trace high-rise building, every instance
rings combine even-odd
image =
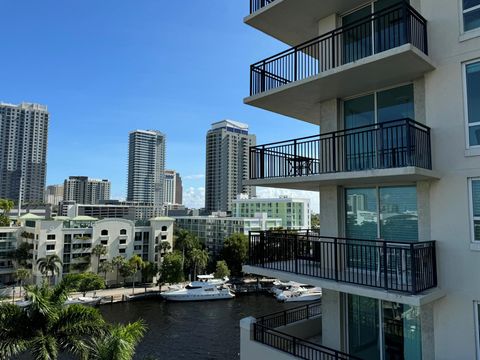
[[[20,196],[23,203],[43,203],[46,177],[46,163],[49,114],[46,106],[32,103],[23,103],[19,105],[0,103],[0,198],[6,198],[17,202]]]
[[[480,1],[424,0],[399,1],[393,0],[250,0],[251,12],[244,20],[247,24],[287,44],[279,54],[270,54],[250,66],[250,86],[246,104],[311,124],[311,137],[283,139],[253,147],[250,154],[251,173],[248,185],[317,191],[320,199],[320,229],[300,231],[262,231],[250,233],[248,263],[242,270],[246,273],[298,282],[322,288],[322,302],[288,310],[286,314],[243,319],[241,323],[241,359],[370,359],[375,360],[480,359],[480,283],[475,276],[480,266]]]
[[[59,203],[63,201],[64,191],[64,186],[63,184],[59,184],[57,185],[48,185],[45,191],[45,195],[44,200],[45,204],[48,204],[58,206]]]
[[[165,168],[166,139],[164,134],[155,130],[135,130],[130,133],[129,138],[128,186],[127,200],[143,203],[150,203],[154,205],[156,213],[160,215],[162,206],[164,202]]]
[[[110,199],[111,185],[110,181],[105,179],[101,180],[94,179],[90,179],[86,176],[71,176],[64,181],[64,187],[63,201],[73,201],[82,204],[97,204],[102,201]]]
[[[165,176],[164,199],[164,204],[182,204],[182,194],[183,190],[181,176],[174,170],[165,170]]]
[[[205,192],[205,207],[208,212],[221,211],[228,212],[232,211],[232,203],[239,194],[243,193],[251,196],[255,196],[255,187],[248,186],[245,182],[248,178],[249,170],[249,147],[256,144],[256,139],[255,135],[249,133],[248,125],[234,121],[228,120],[224,120],[212,124],[211,128],[208,132],[206,138],[206,169]]]

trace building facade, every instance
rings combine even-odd
[[[17,243],[26,242],[32,245],[32,265],[33,283],[40,284],[43,280],[36,264],[38,259],[51,255],[57,255],[62,259],[63,267],[62,274],[54,279],[57,283],[65,274],[86,271],[96,271],[99,261],[110,261],[116,256],[121,256],[127,259],[137,254],[145,261],[159,263],[161,259],[160,254],[161,250],[160,245],[161,241],[168,241],[172,247],[173,241],[173,227],[174,219],[164,217],[154,218],[140,224],[126,219],[108,219],[100,220],[87,216],[78,216],[73,218],[57,217],[50,220],[46,220],[34,215],[28,214],[21,218],[19,227],[13,230],[6,230],[12,228],[0,228],[0,234],[10,231],[15,231]],[[107,253],[98,260],[92,254],[92,249],[99,244],[106,247]],[[107,283],[115,282],[116,274],[111,271],[107,276]],[[6,238],[15,238],[12,234]]]
[[[165,135],[158,131],[154,130],[137,130],[131,132],[129,136],[128,184],[127,200],[142,203],[151,203],[155,205],[157,214],[161,214],[161,207],[164,202],[165,170],[166,142]]]
[[[222,248],[224,240],[234,233],[241,233],[248,235],[249,231],[256,231],[282,227],[282,220],[278,218],[270,218],[265,214],[255,214],[255,217],[242,218],[238,217],[227,217],[225,213],[218,212],[208,216],[175,216],[175,226],[186,230],[197,236],[200,241],[205,245],[208,252],[214,256],[219,255]]]
[[[179,173],[174,170],[165,170],[165,176],[164,199],[164,204],[182,204],[183,198],[183,190],[182,181]]]
[[[111,188],[111,184],[109,180],[103,179],[104,180],[91,179],[85,176],[71,176],[64,181],[63,191],[64,189],[63,200],[67,201],[71,201],[83,204],[97,204],[103,201],[110,199]]]
[[[20,199],[24,203],[43,204],[46,177],[47,149],[49,114],[47,106],[30,103],[24,103],[17,105],[0,103],[0,198],[10,199],[16,202]]]
[[[48,185],[45,191],[44,203],[49,204],[54,206],[58,206],[60,202],[64,201],[63,200],[64,192],[64,185],[58,184],[60,185]]]
[[[284,140],[252,148],[250,185],[319,191],[321,231],[299,232],[294,236],[277,232],[260,232],[251,235],[249,264],[243,271],[323,287],[321,311],[308,318],[309,309],[299,310],[297,320],[285,321],[281,329],[264,318],[246,318],[241,323],[241,358],[289,359],[310,354],[305,358],[354,359],[479,359],[479,325],[480,285],[472,276],[480,267],[479,238],[480,230],[480,119],[477,111],[480,95],[480,14],[478,1],[416,0],[405,2],[382,0],[367,2],[360,0],[341,1],[251,0],[251,14],[244,19],[246,23],[293,47],[252,65],[250,95],[244,103],[312,124],[312,137]]]
[[[268,217],[279,218],[282,220],[282,226],[287,229],[309,229],[311,224],[311,219],[310,200],[308,199],[292,198],[285,196],[277,198],[248,198],[248,196],[243,195],[239,195],[233,203],[234,205],[233,215],[237,217],[253,217],[255,213],[266,213]]]
[[[213,212],[222,211],[231,212],[233,208],[233,200],[235,200],[238,194],[244,193],[250,196],[255,196],[255,187],[247,186],[245,182],[248,178],[249,168],[248,156],[249,152],[249,147],[256,144],[256,136],[248,133],[248,125],[229,120],[224,120],[219,122],[213,123],[211,128],[208,132],[206,138],[206,168],[205,191],[205,207],[208,212]]]

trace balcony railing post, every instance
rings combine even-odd
[[[293,244],[293,255],[295,259],[295,274],[298,274],[298,234],[295,234],[295,241]]]
[[[437,274],[437,270],[436,251],[436,244],[434,241],[432,244],[432,262],[433,280],[433,287],[435,287],[438,285]]]
[[[265,244],[265,240],[264,238],[265,234],[262,230],[260,233],[260,247],[259,252],[260,264],[263,268],[264,264],[264,257],[265,249],[264,251]]]
[[[412,131],[414,131],[414,124],[409,121],[411,120],[407,120],[406,123],[406,163],[405,165],[409,166],[416,165],[413,160],[414,155],[411,146]]]
[[[412,290],[412,294],[416,294],[417,292],[417,262],[414,244],[412,243],[410,246],[411,267],[411,274]],[[408,288],[408,282],[407,284],[407,290]]]
[[[331,42],[331,47],[332,57],[331,59],[332,63],[330,68],[332,69],[336,67],[335,62],[336,61],[335,56],[335,33],[332,33]]]
[[[387,242],[385,241],[384,240],[382,245],[383,247],[383,260],[384,278],[384,287],[387,291],[389,289],[388,282],[388,261],[387,246]]]
[[[266,62],[264,61],[262,62],[261,71],[261,84],[260,82],[261,92],[267,91],[266,90],[266,72],[265,68],[266,66]]]
[[[300,175],[298,172],[299,162],[297,162],[297,141],[295,138],[293,146],[293,166],[294,176]]]
[[[296,350],[297,344],[296,345],[297,340],[296,342],[296,337],[292,337],[292,348],[293,346],[292,352],[293,356],[296,356],[297,354],[297,348]]]
[[[403,3],[403,10],[402,8],[403,16],[403,22],[405,39],[405,43],[410,43],[412,42],[410,28],[409,21],[410,15],[409,11],[408,4],[405,0]]]
[[[385,162],[384,149],[384,144],[383,140],[384,134],[384,130],[383,123],[379,123],[379,124],[377,139],[377,168],[383,168]],[[393,158],[392,161],[393,163]]]
[[[338,281],[339,277],[338,258],[338,239],[336,238],[334,238],[334,257],[333,261],[334,267],[334,273],[335,281],[339,282]]]
[[[260,177],[261,179],[265,178],[265,146],[263,145],[260,151]]]
[[[295,46],[294,51],[294,72],[293,81],[297,81],[297,77],[298,65],[297,61],[298,61],[297,57],[298,53],[298,50]]]
[[[336,172],[336,161],[337,163],[336,157],[337,159],[336,150],[336,137],[335,133],[332,133],[332,139],[331,137],[332,147],[331,151],[332,155],[332,172]]]

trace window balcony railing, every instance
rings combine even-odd
[[[253,340],[287,353],[302,359],[315,360],[325,359],[332,360],[360,360],[357,357],[311,342],[277,330],[277,328],[290,325],[300,321],[306,321],[315,317],[321,316],[321,302],[316,302],[258,318],[253,325],[253,330],[252,334]]]
[[[250,0],[250,14],[252,14],[257,11],[271,3],[275,1],[276,0]]]
[[[393,6],[377,12],[352,23],[339,28],[251,65],[250,90],[251,96],[280,87],[286,84],[308,78],[367,57],[376,54],[410,43],[424,53],[428,55],[427,32],[427,21],[412,7],[405,2],[401,2]],[[258,0],[253,2],[264,3],[264,1]]]
[[[378,288],[412,294],[417,294],[437,286],[436,253],[434,241],[424,242],[410,242],[378,241],[328,237],[322,236],[313,231],[277,231],[251,232],[249,238],[249,265],[273,270],[280,271],[356,285]]]
[[[406,167],[411,166],[432,170],[430,128],[410,119],[402,119],[382,123],[290,140],[263,145],[250,147],[250,179],[282,178],[326,174],[330,173]]]

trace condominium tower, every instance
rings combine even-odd
[[[164,199],[164,204],[182,204],[183,198],[182,193],[183,191],[182,180],[179,173],[174,170],[165,170],[165,176]]]
[[[129,138],[128,182],[127,200],[137,202],[154,204],[159,214],[160,208],[164,201],[165,171],[165,162],[166,142],[165,135],[158,131],[154,130],[135,130],[130,133]]]
[[[206,161],[205,206],[206,210],[210,212],[217,211],[232,211],[232,202],[239,194],[243,193],[251,196],[255,196],[255,188],[244,184],[248,178],[249,168],[248,156],[249,152],[249,147],[256,144],[256,136],[248,133],[248,125],[230,120],[224,120],[212,124],[211,128],[208,132],[206,138]]]
[[[244,100],[246,104],[312,124],[311,136],[294,139],[285,139],[252,148],[250,162],[252,168],[248,185],[317,191],[320,199],[320,230],[290,232],[264,231],[250,233],[249,260],[244,272],[319,286],[323,289],[322,302],[269,317],[248,318],[241,321],[241,359],[362,359],[375,360],[398,359],[480,359],[480,283],[475,277],[480,266],[480,0],[376,0],[251,0],[247,24],[287,44],[280,54],[270,54],[250,67],[250,95]]]
[[[110,199],[111,185],[110,181],[105,179],[101,180],[91,179],[86,176],[71,176],[64,181],[63,192],[63,201],[68,201],[83,204],[97,204],[103,201]]]
[[[17,105],[9,104],[0,102],[0,197],[18,201],[20,197],[23,203],[43,203],[46,177],[46,162],[49,116],[46,106],[32,103],[24,103]]]

